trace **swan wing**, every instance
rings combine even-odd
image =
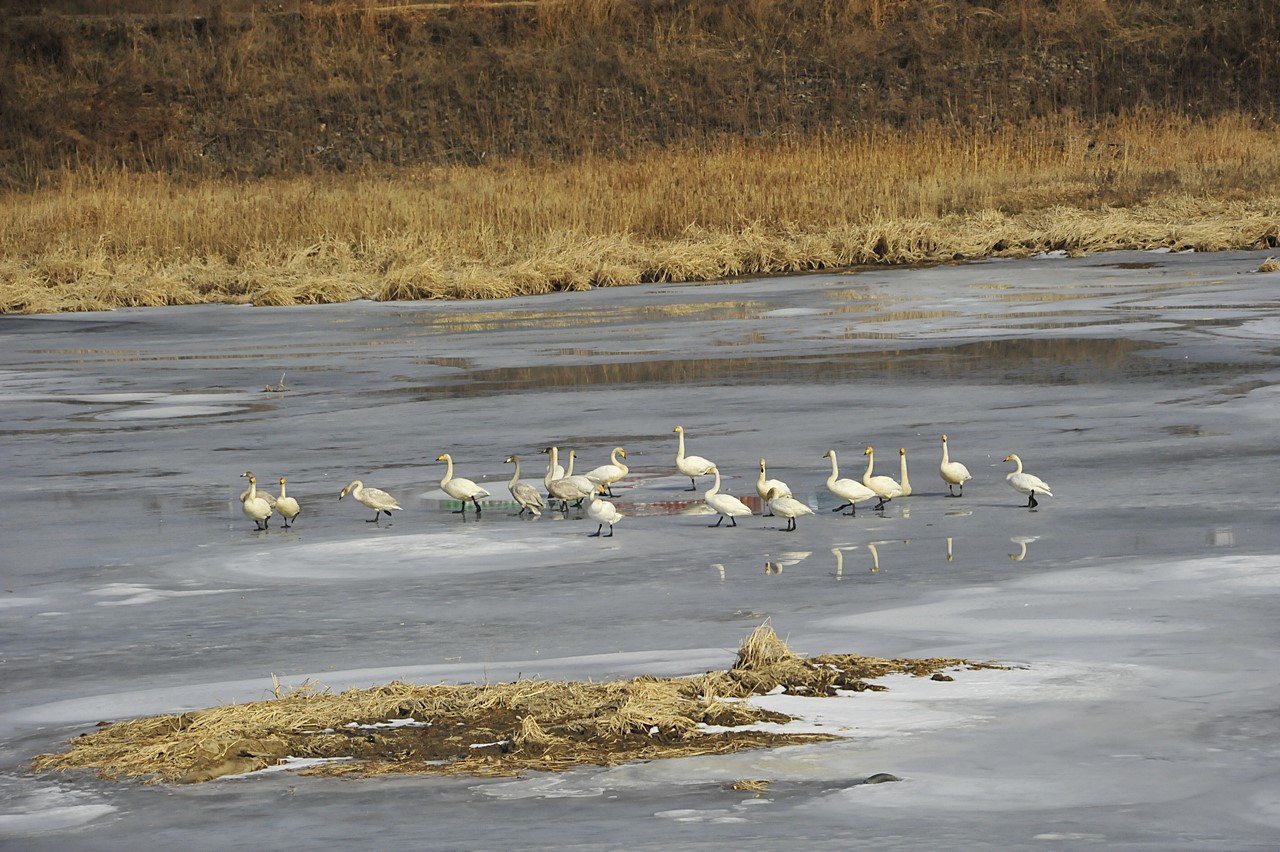
[[[705,499],[718,513],[728,516],[740,516],[753,514],[752,510],[747,505],[737,498],[731,495],[716,493]]]
[[[397,500],[388,493],[380,489],[367,487],[362,489],[357,499],[368,507],[383,510],[401,510]]]
[[[758,493],[762,498],[766,498],[770,491],[775,491],[777,496],[788,497],[792,496],[793,492],[785,482],[775,479],[768,479],[761,482],[757,480],[756,487]]]
[[[876,492],[861,483],[850,479],[844,478],[836,481],[828,486],[829,490],[837,496],[854,503],[872,499],[878,496]]]
[[[901,485],[890,477],[886,476],[871,476],[867,483],[868,487],[878,496],[888,499],[895,497],[902,496],[903,492]]]

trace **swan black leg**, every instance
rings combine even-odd
[[[603,526],[603,523],[599,523],[598,526],[597,532],[589,535],[588,537],[600,537]]]
[[[613,537],[614,532],[612,524],[610,526],[610,532],[605,536],[603,537]]]
[[[722,514],[714,525],[708,525],[713,528],[715,527],[719,527],[724,519],[724,517]]]
[[[472,501],[475,506],[477,517],[481,512],[481,507],[479,503],[477,498],[472,498]]]
[[[833,512],[839,512],[843,509],[853,505],[850,503],[845,503],[838,506],[831,510]]]
[[[1027,505],[1028,508],[1034,508],[1038,506],[1038,502],[1035,498],[1034,492],[1029,494],[1029,501]]]
[[[731,526],[736,527],[736,518],[730,517],[731,522]]]
[[[697,491],[696,482],[691,476],[691,487],[688,489],[684,489],[687,491]]]

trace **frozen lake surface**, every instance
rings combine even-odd
[[[303,308],[208,306],[0,319],[0,445],[5,463],[0,648],[0,847],[31,850],[216,848],[663,849],[1275,849],[1280,830],[1280,542],[1275,500],[1280,408],[1280,274],[1256,273],[1265,255],[1137,253],[809,275],[715,285],[654,285],[485,303],[363,303]],[[803,727],[847,734],[839,742],[513,778],[323,779],[280,770],[179,788],[28,772],[25,762],[103,721],[270,697],[273,674],[292,686],[312,679],[336,690],[402,678],[427,683],[689,674],[730,666],[739,643],[765,618],[796,652],[996,659],[1018,668],[958,673],[952,683],[889,677],[889,691],[824,700],[771,696],[760,702],[804,717]],[[622,444],[632,469],[615,502],[627,516],[607,539],[579,511],[516,519],[505,488],[513,452],[536,482],[550,444],[578,450],[580,470],[601,464]],[[914,495],[850,517],[833,514],[825,451],[838,450],[842,475],[859,478],[872,445],[878,473],[898,475],[898,447],[907,449]],[[686,428],[688,451],[716,461],[730,493],[751,498],[758,515],[715,530],[674,466],[676,424]],[[255,531],[235,500],[250,468],[271,491],[282,474],[303,507],[295,528]],[[815,513],[784,534],[781,519],[760,517],[753,487],[760,457]],[[481,516],[454,514],[439,487],[442,452],[495,495]],[[355,477],[398,496],[404,511],[378,525],[340,489]],[[1054,487],[1035,512],[1004,482],[1010,452]],[[941,433],[975,478],[952,500],[938,473]],[[772,781],[762,793],[728,789],[742,778]],[[861,784],[884,771],[901,783]]]

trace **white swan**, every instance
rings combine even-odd
[[[780,496],[793,496],[790,488],[785,482],[775,479],[767,479],[766,459],[760,458],[760,473],[756,482],[756,492],[762,500],[768,501],[768,495],[771,490],[777,490]]]
[[[256,490],[257,497],[266,500],[269,505],[274,509],[276,502],[276,498],[268,492],[260,490]],[[239,501],[243,504],[246,499],[250,494],[251,488],[246,488],[239,496]],[[242,478],[252,476],[252,471],[248,471],[240,476]]]
[[[777,488],[773,488],[768,491],[766,498],[769,507],[773,514],[787,518],[788,524],[784,531],[794,531],[796,527],[796,519],[800,516],[813,514],[813,510],[807,505],[796,499],[789,494],[783,494]]]
[[[521,481],[521,470],[520,461],[516,455],[506,457],[505,462],[515,464],[514,474],[508,485],[509,490],[514,501],[521,507],[517,515],[522,515],[526,510],[535,516],[541,516],[541,510],[545,505],[540,494],[535,487]]]
[[[606,500],[600,499],[599,494],[603,492],[603,487],[598,491],[594,488],[591,493],[591,498],[587,511],[589,518],[598,522],[597,532],[589,536],[594,537],[600,537],[603,526],[606,522],[610,527],[610,532],[606,537],[613,537],[613,525],[624,517],[614,504]]]
[[[1052,497],[1053,495],[1048,484],[1035,475],[1023,472],[1023,462],[1017,454],[1009,454],[1003,461],[1012,461],[1016,463],[1016,470],[1006,476],[1007,483],[1019,493],[1028,495],[1027,508],[1035,508],[1038,504],[1035,495],[1040,494]]]
[[[548,495],[550,492],[550,483],[555,480],[562,479],[565,475],[565,469],[557,461],[557,456],[553,453],[554,447],[549,447],[538,452],[548,455],[548,467],[543,479]]]
[[[564,478],[570,481],[580,489],[585,491],[589,494],[594,492],[597,484],[587,476],[582,474],[574,474],[573,469],[576,462],[576,450],[570,448],[569,455],[569,464],[566,470]]]
[[[676,466],[679,472],[691,478],[691,488],[687,491],[697,491],[695,477],[708,474],[715,467],[714,463],[700,456],[685,456],[685,439],[683,427],[678,425],[673,431],[678,434],[678,448],[676,458]]]
[[[240,476],[249,478],[249,486],[242,500],[242,510],[245,516],[254,521],[257,530],[264,530],[268,528],[267,522],[272,513],[272,506],[264,497],[259,495],[256,488],[256,477],[249,471]]]
[[[293,520],[300,514],[300,507],[296,499],[287,496],[286,491],[286,477],[280,477],[279,482],[281,487],[279,496],[276,501],[274,509],[281,515],[285,522],[283,528],[290,528]]]
[[[953,462],[949,459],[947,435],[943,434],[941,438],[942,442],[942,457],[940,467],[940,475],[944,482],[948,484],[949,496],[963,496],[963,489],[964,483],[973,478],[964,464],[957,462]],[[956,495],[952,489],[956,485],[960,486],[960,494]]]
[[[446,473],[440,483],[441,488],[450,496],[461,501],[461,508],[453,513],[465,513],[466,504],[469,499],[474,506],[478,516],[481,512],[481,507],[478,501],[478,497],[487,497],[491,494],[471,480],[453,476],[453,461],[450,454],[446,453],[439,456],[435,461],[445,461],[447,465]]]
[[[715,477],[713,486],[704,493],[704,501],[720,515],[717,523],[710,526],[719,527],[725,517],[729,517],[731,521],[731,526],[736,526],[736,516],[745,516],[752,515],[753,511],[739,499],[728,494],[719,493],[721,482],[720,472],[716,466],[712,465],[705,473],[714,473]]]
[[[879,499],[875,509],[883,509],[886,503],[895,497],[903,496],[902,487],[889,476],[873,476],[874,456],[874,449],[868,445],[864,453],[868,458],[868,467],[862,478],[863,484],[872,490]]]
[[[629,473],[629,468],[620,458],[625,459],[626,455],[625,450],[621,447],[615,447],[612,451],[609,464],[599,466],[584,474],[592,482],[605,487],[608,496],[615,496],[612,491],[612,484],[621,480]]]
[[[878,497],[874,491],[860,482],[845,478],[839,478],[839,474],[837,454],[833,449],[829,449],[823,456],[831,459],[832,471],[826,482],[827,487],[830,492],[845,501],[830,511],[838,512],[847,506],[852,510],[848,513],[851,517],[856,515],[856,504]]]
[[[375,510],[375,518],[365,521],[376,523],[384,512],[390,518],[392,510],[403,510],[397,500],[385,491],[375,488],[365,488],[361,480],[354,480],[340,492],[340,501],[349,493],[359,502],[366,506]]]
[[[544,479],[549,498],[561,500],[561,511],[567,515],[569,502],[572,501],[579,506],[583,500],[590,496],[594,490],[593,485],[585,489],[567,478],[552,479],[549,474],[558,467],[558,447],[552,446],[543,451],[549,454],[549,461],[548,474]]]
[[[900,486],[904,497],[911,496],[913,492],[909,480],[907,465],[906,451],[905,448],[900,448]]]

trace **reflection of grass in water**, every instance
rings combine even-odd
[[[354,762],[324,764],[310,773],[372,775],[390,773],[512,775],[531,770],[564,771],[582,764],[613,765],[633,760],[718,753],[833,739],[829,736],[733,730],[766,721],[785,722],[789,718],[734,699],[769,693],[781,686],[790,694],[822,698],[843,692],[886,689],[867,681],[896,672],[926,677],[953,668],[1001,668],[994,664],[944,658],[894,660],[846,655],[827,655],[806,659],[792,652],[765,623],[745,638],[732,669],[688,678],[639,677],[626,681],[600,683],[528,681],[478,686],[416,686],[402,682],[333,694],[307,686],[291,692],[277,686],[276,699],[113,723],[73,739],[69,751],[38,756],[32,763],[36,770],[94,769],[107,778],[145,777],[150,782],[200,782],[225,775],[264,768],[287,757],[354,758]],[[708,725],[731,729],[710,733]]]

